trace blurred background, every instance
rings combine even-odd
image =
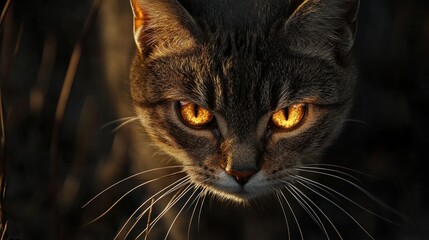
[[[83,226],[114,202],[119,193],[110,190],[97,204],[81,209],[86,202],[107,186],[133,173],[140,150],[130,135],[131,127],[112,132],[121,122],[102,128],[105,124],[123,117],[132,116],[126,92],[129,66],[135,50],[132,35],[132,17],[128,0],[31,0],[21,1],[1,0],[0,57],[2,139],[1,144],[1,239],[111,239],[139,200],[138,193],[125,199],[116,209],[88,227]],[[377,239],[396,239],[400,240],[429,239],[429,0],[361,0],[358,31],[354,52],[359,69],[359,79],[354,107],[343,133],[322,159],[324,163],[335,164],[366,173],[371,177],[348,171],[362,180],[364,188],[389,206],[406,216],[406,220],[400,218],[379,204],[367,200],[363,193],[345,184],[333,183],[336,189],[380,215],[397,222],[400,226],[385,221],[355,207],[350,213]],[[331,216],[339,218],[337,225],[347,239],[371,239],[355,229],[355,224],[349,220],[342,221],[330,207],[326,206]],[[264,231],[253,226],[241,226],[244,232],[258,231]],[[307,233],[306,239],[325,239],[319,231],[319,235]],[[321,207],[327,205],[325,200],[314,198]],[[238,234],[234,239],[255,239]],[[224,228],[229,222],[222,220],[217,223]],[[322,176],[319,181],[328,182],[333,180]],[[205,212],[204,217],[210,219],[210,212]],[[286,239],[286,234],[276,239]],[[194,239],[204,239],[200,234]]]

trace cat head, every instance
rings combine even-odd
[[[134,36],[138,50],[134,59],[130,76],[131,93],[138,115],[145,130],[156,145],[182,163],[194,184],[204,187],[219,196],[238,201],[246,201],[254,197],[266,194],[292,180],[291,176],[297,174],[297,167],[308,161],[314,161],[339,133],[350,107],[355,80],[353,68],[349,58],[354,39],[358,0],[309,0],[298,2],[255,0],[249,1],[131,0],[134,16]]]

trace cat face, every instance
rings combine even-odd
[[[160,1],[132,0],[135,19],[135,35],[138,51],[134,59],[130,77],[132,98],[142,125],[154,143],[181,163],[194,184],[204,187],[218,196],[238,201],[245,201],[268,193],[291,181],[291,176],[297,174],[296,167],[307,161],[315,161],[339,132],[350,105],[354,84],[353,70],[349,65],[348,56],[353,41],[357,1],[305,1],[293,10],[289,5],[280,1],[264,1],[274,11],[260,12],[258,2],[235,13],[244,15],[238,23],[226,15],[213,16],[208,14],[213,1],[204,8],[204,1],[195,1],[193,7],[185,8],[191,1],[164,0]],[[228,9],[227,1],[219,4]],[[257,26],[251,26],[257,18]]]

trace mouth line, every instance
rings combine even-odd
[[[254,199],[258,197],[263,196],[268,194],[268,191],[262,191],[262,187],[260,192],[254,191],[250,191],[247,187],[246,189],[246,185],[237,187],[223,186],[220,185],[212,182],[205,182],[204,184],[207,189],[212,192],[217,196],[222,197],[220,198],[230,199],[236,202],[247,202],[252,199]]]

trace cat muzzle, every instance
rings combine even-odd
[[[235,179],[240,185],[244,185],[247,183],[251,176],[253,176],[256,172],[257,174],[258,169],[254,169],[250,170],[239,171],[231,169],[225,170],[230,176],[231,176],[235,178]]]

